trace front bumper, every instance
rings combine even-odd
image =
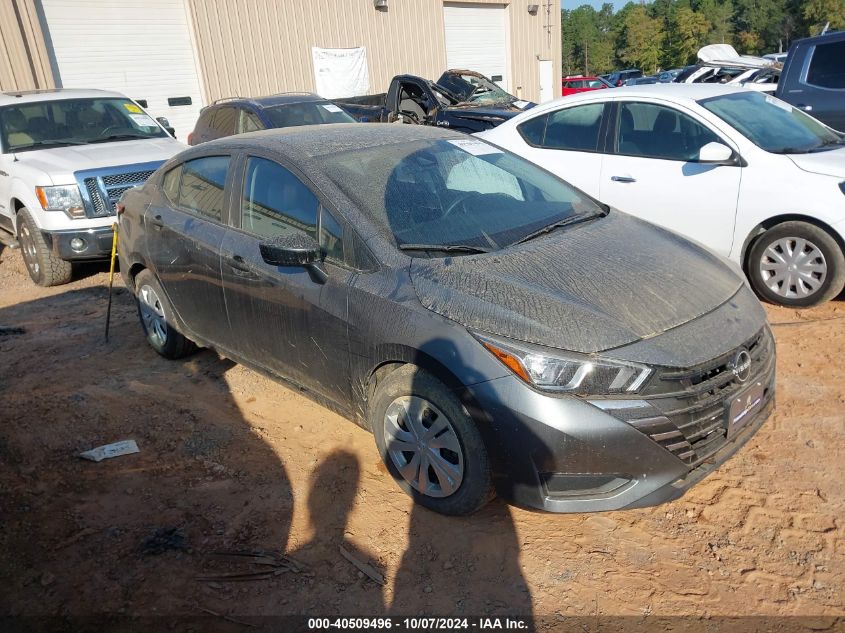
[[[113,230],[111,226],[84,229],[55,231],[43,231],[44,236],[52,251],[56,256],[64,260],[87,260],[102,259],[110,257],[113,238]],[[74,239],[82,240],[82,246],[74,248],[71,244]]]
[[[606,511],[646,507],[676,499],[739,450],[762,425],[774,408],[774,370],[760,378],[766,383],[766,398],[739,432],[723,443],[718,450],[699,463],[685,461],[616,413],[612,407],[602,408],[579,398],[550,396],[531,389],[515,377],[501,378],[472,386],[472,397],[479,409],[470,411],[479,424],[487,428],[487,439],[496,446],[494,462],[496,485],[499,495],[517,505],[557,513]],[[653,407],[649,402],[641,401],[644,409]]]

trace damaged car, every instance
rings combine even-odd
[[[473,133],[489,129],[536,105],[532,102],[521,100],[507,92],[482,74],[468,70],[448,70],[435,82],[414,75],[401,75],[393,78],[387,93],[340,99],[334,99],[335,103],[361,122],[395,122],[446,127],[467,133]]]
[[[187,150],[163,165],[143,187],[128,191],[122,200],[119,239],[120,270],[136,297],[141,324],[148,343],[165,358],[179,358],[203,346],[297,388],[371,432],[388,472],[418,503],[443,514],[466,515],[479,509],[496,493],[515,504],[553,512],[583,512],[644,507],[677,498],[750,440],[774,407],[775,347],[763,309],[734,267],[724,259],[668,231],[604,206],[550,173],[506,150],[450,130],[419,126],[339,125],[258,132],[219,140]]]

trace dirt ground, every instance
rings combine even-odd
[[[160,358],[144,341],[131,296],[117,279],[110,343],[103,342],[107,273],[105,265],[86,266],[71,285],[45,290],[30,283],[18,251],[0,251],[0,325],[22,327],[25,332],[0,336],[0,615],[205,615],[239,629],[240,618],[261,614],[372,615],[385,613],[439,615],[534,614],[541,628],[554,629],[567,615],[590,618],[577,630],[608,630],[599,617],[626,615],[641,623],[663,616],[693,616],[698,622],[727,615],[812,616],[808,628],[839,631],[845,610],[845,300],[806,312],[767,307],[778,343],[777,410],[758,434],[731,460],[678,501],[657,508],[589,515],[550,515],[520,510],[497,501],[469,519],[444,518],[413,506],[382,468],[371,435],[300,395],[206,350],[177,363]],[[236,581],[197,578],[256,570],[256,566],[214,556],[215,551],[260,550],[277,557],[269,578]],[[76,457],[81,450],[123,439],[136,439],[141,453],[95,463]],[[353,559],[373,565],[386,579],[384,587],[371,580],[339,551],[341,543]],[[292,570],[281,554],[298,564]]]

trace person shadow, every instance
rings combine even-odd
[[[510,507],[500,499],[494,499],[477,512],[468,516],[446,516],[429,510],[416,502],[412,507],[408,533],[408,544],[395,577],[393,597],[389,612],[398,617],[520,617],[529,630],[534,630],[532,597],[519,563],[520,546]],[[461,358],[461,354],[449,339],[435,338],[422,345],[416,363],[457,393],[465,411],[474,411],[473,420],[482,432],[495,471],[500,451],[489,429],[489,419],[475,407],[471,394],[431,363],[429,352],[437,351],[439,358],[450,358],[450,368],[461,375],[467,384],[483,381],[483,377]],[[416,390],[422,388],[421,373],[417,373],[411,385],[412,395],[420,395]]]

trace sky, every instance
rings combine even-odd
[[[561,0],[561,8],[570,10],[578,7],[584,4],[588,4],[597,9],[601,7],[604,1],[607,1],[614,5],[615,10],[617,10],[625,4],[628,0]]]

